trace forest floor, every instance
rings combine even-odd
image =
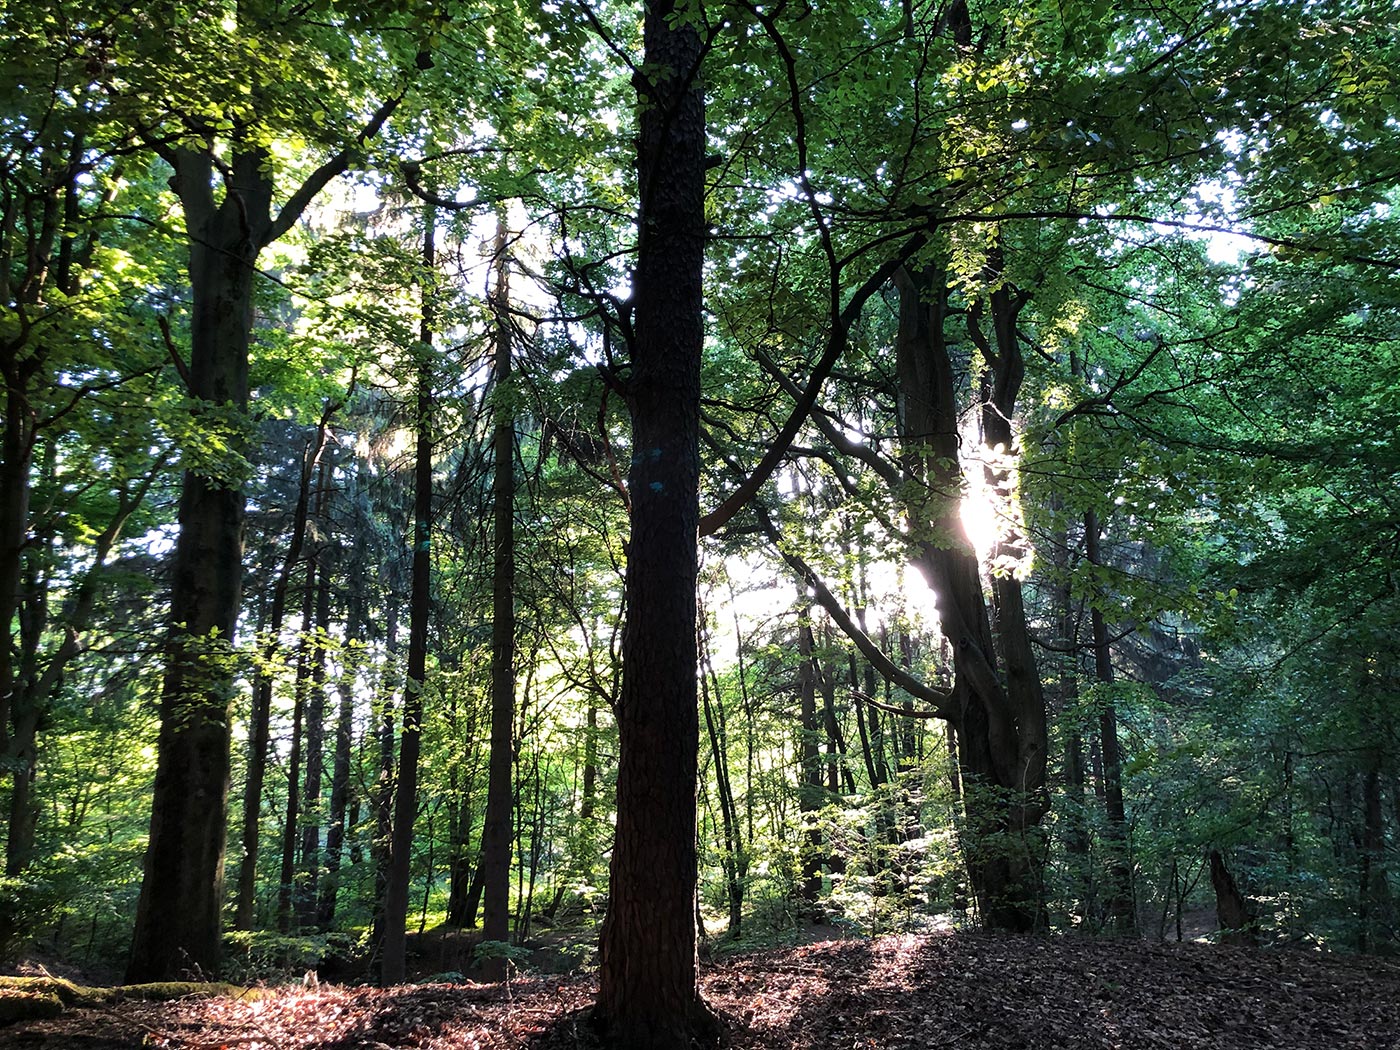
[[[731,1050],[964,1048],[969,1050],[1143,1048],[1259,1050],[1400,1050],[1400,963],[1310,952],[1065,938],[1031,939],[959,933],[826,942],[733,955],[703,968],[705,997],[724,1015]],[[518,977],[507,985],[423,984],[384,989],[327,985],[256,990],[243,997],[118,1003],[0,1027],[0,1046],[50,1050],[114,1050],[139,1047],[172,1050],[463,1050],[471,1047],[546,1050],[591,1046],[583,1016],[595,988],[591,976]]]

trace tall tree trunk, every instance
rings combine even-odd
[[[744,861],[737,813],[729,771],[727,740],[720,718],[723,702],[717,677],[711,664],[708,649],[708,631],[702,635],[702,673],[700,679],[702,705],[715,773],[720,806],[721,827],[724,849],[721,865],[725,877],[728,908],[728,935],[735,940],[741,935],[744,891]]]
[[[918,534],[938,537],[916,540],[917,563],[938,595],[940,626],[955,652],[952,713],[958,737],[967,826],[968,870],[985,926],[1021,933],[1043,925],[1041,823],[1045,810],[1046,727],[1044,701],[1029,638],[1020,584],[1012,574],[993,575],[995,629],[983,594],[977,557],[960,518],[961,469],[955,383],[944,331],[947,292],[943,272],[931,269],[895,275],[901,304],[896,351],[904,473],[923,486],[923,493],[907,501],[906,511]],[[991,367],[982,426],[989,444],[1012,448],[1010,425],[1023,371],[1014,318],[1023,299],[999,279],[1000,260],[994,252],[988,266],[995,347],[981,330],[979,310],[969,309],[969,332]]]
[[[172,589],[150,831],[126,980],[130,983],[167,979],[189,972],[216,973],[221,963],[221,915],[230,767],[230,710],[235,684],[234,638],[242,585],[243,478],[210,476],[188,468],[183,476],[171,580]],[[214,204],[212,156],[178,150],[173,184],[183,203],[189,240],[189,273],[192,293],[191,354],[187,372],[196,421],[221,433],[235,457],[248,449],[244,418],[248,403],[248,350],[251,330],[254,263],[270,232],[264,224],[272,188],[260,152],[235,155],[222,202]]]
[[[398,767],[384,911],[381,983],[387,985],[402,983],[406,977],[406,926],[409,898],[414,824],[417,812],[417,767],[420,753],[431,597],[432,461],[433,361],[436,208],[430,204],[425,210],[422,256],[422,301],[419,345],[415,348],[417,371],[414,520],[409,645],[404,692]]]
[[[324,766],[324,732],[326,697],[326,640],[328,636],[330,609],[330,581],[327,566],[318,558],[316,599],[315,634],[312,644],[306,715],[306,774],[304,779],[300,834],[301,838],[297,897],[296,902],[298,922],[301,927],[308,928],[317,925],[319,869],[320,865],[321,801]]]
[[[395,774],[395,720],[396,664],[398,653],[398,595],[387,594],[386,601],[385,657],[374,715],[374,731],[377,747],[378,770],[372,792],[371,804],[374,816],[374,831],[371,841],[371,855],[374,868],[374,885],[371,972],[375,980],[382,980],[385,938],[386,934],[385,907],[389,877],[393,816]]]
[[[653,0],[644,7],[644,62],[636,76],[639,95],[638,183],[640,194],[638,255],[633,281],[632,371],[625,386],[632,424],[632,459],[628,477],[631,527],[627,563],[623,677],[617,712],[620,747],[617,816],[608,911],[601,937],[599,988],[592,1021],[612,1046],[641,1050],[688,1046],[693,1038],[713,1038],[718,1032],[698,987],[696,904],[697,873],[696,814],[698,729],[696,624],[700,369],[703,340],[704,183],[706,131],[699,69],[704,49],[696,26],[669,0]]]
[[[1386,838],[1380,775],[1382,756],[1379,750],[1374,753],[1363,777],[1362,792],[1362,828],[1359,871],[1358,948],[1365,953],[1393,949],[1395,939],[1392,924],[1393,897],[1390,889],[1386,858]]]
[[[206,475],[188,468],[183,475],[171,583],[172,589],[151,824],[127,977],[128,983],[166,979],[188,971],[216,972],[221,961],[221,914],[230,766],[229,713],[237,675],[231,651],[242,593],[243,477]],[[273,217],[273,168],[265,147],[244,140],[232,142],[226,155],[157,143],[150,144],[174,169],[171,185],[182,204],[188,241],[191,302],[191,355],[186,371],[196,426],[217,433],[227,444],[226,462],[235,463],[247,451],[248,355],[253,319],[253,282],[258,253],[293,227],[318,192],[350,165],[353,154],[347,146],[314,170]],[[360,147],[377,133],[402,99],[402,93],[383,102],[355,138]]]
[[[1131,859],[1122,782],[1122,763],[1117,731],[1117,717],[1111,689],[1114,677],[1107,624],[1097,601],[1091,607],[1091,623],[1096,680],[1107,689],[1099,713],[1099,732],[1103,766],[1109,876],[1109,890],[1106,903],[1108,921],[1115,933],[1122,936],[1136,936],[1138,932]],[[1103,565],[1100,547],[1100,527],[1096,513],[1091,508],[1084,516],[1086,556],[1091,566]]]
[[[339,699],[325,853],[326,878],[322,882],[317,912],[317,927],[322,930],[330,929],[335,916],[346,827],[347,807],[351,790],[350,766],[353,740],[354,698],[361,648],[359,638],[364,622],[364,595],[359,581],[347,575],[349,593],[340,676],[337,685]]]
[[[311,481],[327,442],[331,416],[344,402],[336,401],[326,406],[317,429],[303,454],[291,534],[281,567],[274,582],[267,621],[263,626],[266,639],[262,649],[260,666],[254,681],[252,708],[249,727],[248,765],[244,788],[242,824],[242,854],[236,894],[234,929],[247,932],[253,928],[256,903],[256,871],[260,842],[260,813],[270,736],[270,721],[275,662],[281,647],[280,636],[285,616],[286,600],[291,578],[302,557],[310,510]]]
[[[814,918],[821,915],[816,905],[822,888],[821,861],[822,839],[818,818],[822,802],[822,770],[818,742],[820,731],[816,707],[817,675],[814,654],[814,639],[810,621],[810,609],[800,613],[798,628],[798,683],[800,706],[797,746],[798,754],[798,801],[801,831],[799,838],[800,891],[803,899],[811,907]]]
[[[507,230],[503,214],[499,219],[495,248],[496,285],[495,290],[496,336],[494,370],[495,398],[495,427],[493,437],[494,548],[492,594],[491,723],[487,800],[482,842],[484,881],[483,941],[506,942],[509,937],[509,887],[511,862],[515,692],[514,529],[514,417],[510,384],[512,347],[509,310],[509,272],[507,256]],[[506,975],[506,959],[498,957],[483,960],[482,973],[489,980],[503,980]]]
[[[281,844],[281,857],[277,904],[277,929],[285,935],[293,930],[293,917],[301,915],[295,899],[299,888],[296,876],[295,856],[301,809],[301,766],[303,762],[307,704],[312,656],[310,651],[314,618],[317,566],[314,560],[306,562],[301,633],[302,637],[298,647],[294,693],[293,726],[288,765],[287,799]]]

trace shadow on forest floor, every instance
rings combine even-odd
[[[730,1050],[804,1050],[820,1047],[881,1050],[1059,1048],[1070,1050],[1173,1048],[1400,1050],[1400,966],[1392,962],[1298,951],[1059,938],[1035,939],[963,933],[845,940],[735,954],[704,967],[704,995],[725,1016]],[[112,1049],[142,1047],[186,1048],[236,1045],[242,1050],[460,1050],[464,1047],[557,1050],[590,1045],[582,1018],[595,989],[587,975],[517,978],[508,985],[431,984],[385,989],[326,985],[268,990],[256,998],[219,998],[173,1003],[123,1003],[0,1028],[0,1047]]]

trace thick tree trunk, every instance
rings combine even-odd
[[[955,650],[953,700],[967,820],[965,842],[970,880],[985,926],[1022,933],[1043,926],[1041,820],[1045,811],[1046,724],[1043,697],[1029,638],[1019,580],[1009,575],[993,577],[993,603],[997,615],[995,634],[982,589],[977,558],[960,518],[961,473],[958,422],[953,371],[944,334],[946,291],[943,274],[936,270],[913,273],[901,270],[896,281],[900,295],[899,331],[896,350],[904,472],[925,487],[923,494],[909,499],[905,509],[917,533],[933,537],[916,541],[918,564],[937,593],[940,625]],[[1022,371],[1014,324],[1015,301],[1004,287],[990,294],[997,350],[983,349],[993,370],[983,422],[988,442],[1011,450],[1010,425]],[[981,346],[986,340],[970,310],[970,333]],[[1006,677],[997,670],[1000,651]]]
[[[406,927],[411,876],[411,854],[418,803],[417,778],[421,739],[431,597],[432,463],[432,350],[434,331],[431,278],[435,271],[435,207],[426,208],[422,255],[424,271],[419,345],[416,349],[417,381],[414,520],[409,644],[387,884],[385,889],[381,981],[385,986],[404,982],[406,975]]]
[[[172,590],[150,834],[126,980],[130,983],[167,979],[191,972],[214,974],[221,964],[221,915],[230,767],[230,710],[236,674],[232,652],[242,581],[242,530],[245,506],[241,477],[213,477],[188,468],[184,473],[178,514],[179,532],[171,573]],[[266,215],[271,183],[259,172],[262,156],[237,156],[222,204],[213,205],[211,158],[184,154],[173,182],[184,203],[189,240],[192,307],[189,382],[196,413],[225,436],[235,456],[247,447],[243,416],[248,404],[248,350],[252,319],[253,265],[264,240],[249,224]]]
[[[598,997],[592,1019],[611,1046],[640,1050],[666,1050],[716,1035],[712,1016],[698,987],[696,904],[697,873],[696,810],[698,730],[696,608],[700,370],[703,335],[702,273],[706,232],[704,209],[705,119],[699,72],[703,47],[694,23],[678,19],[671,0],[654,0],[645,7],[645,62],[637,76],[640,99],[638,169],[640,198],[638,258],[634,275],[632,369],[627,385],[633,442],[628,484],[632,512],[626,576],[627,618],[623,646],[623,678],[617,713],[620,746],[617,817],[608,912],[602,933]]]
[[[493,608],[491,672],[491,722],[487,801],[482,840],[484,882],[483,941],[506,942],[509,937],[509,886],[511,865],[515,691],[514,651],[515,630],[514,591],[515,556],[514,523],[514,413],[511,402],[511,341],[506,227],[503,216],[499,219],[495,250],[496,282],[494,306],[497,324],[494,367],[495,411],[493,482],[494,511]],[[482,960],[482,975],[491,981],[505,979],[506,959],[499,957]]]
[[[1221,943],[1250,946],[1258,945],[1253,904],[1240,889],[1218,850],[1211,850],[1209,854],[1210,875],[1216,898],[1218,927],[1221,932]]]

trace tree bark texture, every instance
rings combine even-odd
[[[510,386],[512,346],[509,313],[509,274],[506,255],[507,231],[503,216],[499,221],[495,249],[496,282],[494,307],[496,312],[494,463],[493,467],[494,537],[492,597],[491,721],[487,800],[482,839],[482,858],[484,871],[482,940],[505,943],[509,937],[509,891],[512,838],[515,684],[514,658],[515,621],[514,598],[515,551],[514,526],[514,419]],[[483,960],[482,973],[489,980],[506,978],[506,959],[498,957]]]
[[[938,595],[939,625],[954,649],[954,681],[951,714],[957,732],[967,826],[964,838],[970,879],[984,925],[994,929],[1022,932],[1042,926],[1040,822],[1046,810],[1045,779],[1047,730],[1043,695],[1031,648],[1020,583],[1010,575],[992,578],[995,630],[983,592],[978,560],[960,518],[961,477],[958,418],[952,365],[944,335],[947,296],[943,272],[936,269],[913,271],[906,268],[896,274],[900,305],[896,357],[903,472],[921,488],[906,504],[918,565]],[[1016,299],[1004,288],[991,293],[995,347],[989,344],[969,311],[971,333],[991,367],[983,424],[987,442],[1011,448],[1010,424],[1023,370],[1015,330]]]
[[[242,531],[245,508],[242,479],[192,465],[184,471],[178,514],[179,533],[172,565],[172,589],[150,834],[126,980],[130,983],[168,979],[190,972],[214,974],[221,964],[221,911],[230,768],[230,708],[234,687],[233,644],[242,584]],[[253,266],[269,232],[260,220],[268,215],[271,183],[263,173],[260,153],[236,155],[222,202],[214,204],[212,157],[180,150],[172,184],[183,202],[188,234],[192,305],[189,383],[197,412],[225,433],[235,454],[245,450],[244,416],[248,403],[248,351],[251,331]]]
[[[1221,933],[1221,943],[1238,945],[1253,946],[1258,943],[1253,906],[1249,899],[1241,890],[1218,850],[1211,850],[1208,858],[1212,885],[1216,895],[1218,927]]]
[[[639,246],[634,276],[632,366],[626,389],[633,439],[628,485],[632,513],[625,586],[627,614],[623,645],[623,677],[617,712],[620,751],[617,788],[617,818],[607,917],[602,931],[598,997],[593,1022],[611,1046],[638,1050],[682,1047],[713,1034],[713,1020],[698,988],[696,907],[697,865],[697,558],[700,366],[703,341],[702,273],[706,232],[704,210],[705,118],[699,71],[703,47],[695,26],[671,21],[676,7],[667,0],[645,5],[645,75],[639,71]]]

